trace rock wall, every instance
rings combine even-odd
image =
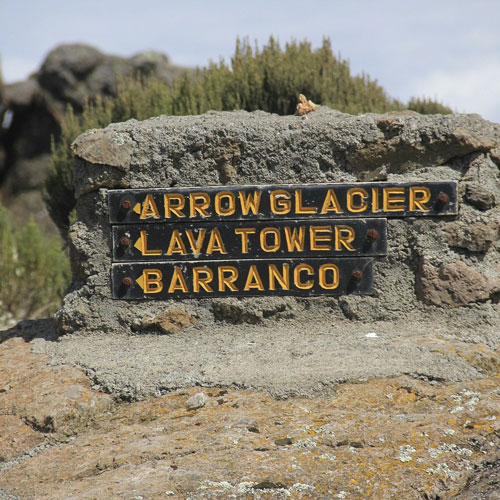
[[[295,320],[344,318],[361,321],[406,320],[417,323],[425,318],[470,328],[481,324],[500,325],[500,170],[500,126],[483,120],[477,115],[439,115],[425,116],[410,112],[381,115],[351,116],[321,107],[306,117],[269,115],[263,112],[211,112],[200,116],[155,118],[140,122],[133,120],[84,133],[73,143],[78,219],[70,233],[74,280],[57,319],[59,333],[155,332],[170,333],[196,324],[203,327],[220,320],[235,323],[264,323],[278,319]],[[328,183],[379,180],[402,181],[458,181],[459,215],[454,218],[423,218],[389,219],[388,224],[388,256],[376,259],[374,266],[374,292],[373,296],[230,298],[172,301],[127,302],[111,299],[111,238],[107,199],[107,189],[239,184]]]

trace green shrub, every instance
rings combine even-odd
[[[436,101],[429,98],[411,98],[408,104],[408,109],[423,114],[449,114],[453,113],[452,109]]]
[[[65,253],[61,249],[59,240],[45,235],[36,223],[32,219],[25,225],[14,225],[7,210],[0,204],[0,317],[4,322],[8,319],[36,318],[48,316],[57,310],[70,277],[69,261]]]
[[[112,122],[120,122],[131,118],[144,119],[162,114],[175,115],[199,114],[211,110],[260,110],[281,114],[294,114],[298,96],[301,92],[314,102],[334,108],[347,113],[383,112],[406,109],[402,103],[389,97],[381,86],[367,75],[351,76],[348,62],[332,52],[330,41],[325,39],[321,47],[314,51],[308,41],[287,43],[283,49],[275,39],[271,38],[262,49],[252,48],[248,41],[238,41],[230,66],[223,61],[209,64],[207,68],[199,69],[193,73],[186,73],[175,80],[171,88],[156,79],[129,78],[118,83],[117,97],[87,103],[81,116],[76,116],[70,108],[61,124],[61,138],[52,144],[52,156],[49,175],[45,185],[44,196],[49,212],[64,236],[67,232],[75,202],[71,179],[73,158],[69,145],[80,133],[90,128],[103,127]],[[450,111],[443,106],[430,100],[410,100],[411,105],[427,112],[437,106]]]

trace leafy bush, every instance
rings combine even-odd
[[[56,239],[46,236],[35,222],[31,220],[25,225],[15,226],[8,211],[0,204],[0,318],[4,321],[8,319],[35,318],[48,316],[57,310],[70,277],[69,261],[64,252],[61,251],[60,242]]]
[[[321,47],[313,51],[310,42],[290,42],[282,49],[277,41],[272,38],[262,49],[252,48],[248,41],[237,41],[234,55],[230,66],[223,61],[184,75],[176,79],[171,87],[155,79],[125,79],[118,83],[117,97],[87,103],[81,116],[76,116],[70,107],[61,124],[61,136],[57,142],[53,142],[51,164],[44,191],[44,197],[50,214],[64,236],[67,231],[75,203],[71,177],[73,158],[69,145],[80,133],[90,128],[103,127],[112,122],[124,121],[131,118],[144,119],[162,114],[175,115],[199,114],[211,110],[260,110],[281,114],[294,114],[298,94],[302,93],[314,102],[353,114],[369,112],[383,112],[406,109],[402,103],[389,97],[381,86],[367,75],[351,76],[348,62],[333,54],[329,40],[325,39]],[[420,112],[450,112],[449,108],[427,99],[412,99],[410,108]]]

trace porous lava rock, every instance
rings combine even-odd
[[[207,327],[217,321],[258,324],[279,319],[316,320],[333,316],[361,321],[407,319],[416,324],[424,318],[447,321],[449,308],[460,309],[455,325],[467,324],[479,315],[491,324],[499,324],[500,247],[499,242],[500,208],[491,201],[500,197],[500,176],[496,151],[499,144],[500,126],[481,119],[478,115],[421,115],[411,112],[353,116],[320,107],[306,116],[280,116],[259,112],[211,112],[198,116],[172,117],[163,116],[140,122],[133,120],[84,133],[74,142],[75,164],[74,181],[77,199],[78,221],[72,228],[71,241],[74,281],[57,319],[59,333],[84,332],[142,331],[137,318],[155,317],[172,305],[186,308],[197,320],[197,328]],[[115,188],[144,188],[180,186],[219,186],[229,184],[281,184],[353,182],[378,178],[394,182],[415,181],[458,181],[459,212],[457,217],[429,217],[394,219],[388,220],[388,256],[376,259],[374,270],[374,294],[370,296],[346,296],[338,299],[311,297],[232,298],[171,301],[126,302],[111,299],[110,273],[111,259],[109,248],[111,237],[106,191]],[[148,332],[154,331],[154,323],[147,323]],[[159,322],[156,332],[163,332]]]

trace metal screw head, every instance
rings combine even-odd
[[[354,270],[353,270],[351,275],[353,280],[357,281],[361,281],[362,277],[363,279],[363,274],[361,270],[357,269],[356,269]]]
[[[132,201],[128,199],[123,199],[121,203],[121,208],[125,210],[130,210],[130,209],[132,206]]]
[[[119,243],[120,247],[125,248],[129,247],[131,243],[131,242],[130,238],[124,236],[120,238]]]
[[[367,231],[367,239],[372,242],[378,239],[379,235],[378,231],[377,230],[372,228]]]
[[[442,192],[440,192],[437,197],[437,202],[438,208],[443,208],[449,201],[449,197],[446,193]]]
[[[131,287],[133,283],[133,279],[130,277],[124,277],[122,280],[122,285],[125,287],[129,288]]]

